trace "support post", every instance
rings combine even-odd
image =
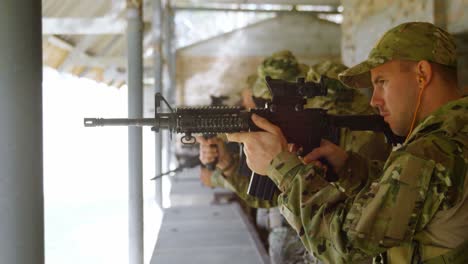
[[[41,22],[41,1],[27,0],[3,0],[0,4],[0,118],[0,216],[0,263],[26,264],[31,263],[44,264],[44,210],[43,177],[42,102],[42,45]]]
[[[164,14],[163,33],[164,35],[163,40],[164,56],[166,64],[167,75],[168,79],[163,94],[166,99],[173,105],[175,104],[175,50],[173,38],[174,38],[174,11],[171,6],[170,1],[166,1],[164,9]],[[165,131],[163,138],[163,142],[167,145],[165,156],[166,154],[166,168],[169,169],[171,161],[174,155],[173,154],[175,150],[174,144],[170,144],[170,137],[169,133]]]
[[[153,14],[152,27],[153,41],[152,39],[154,62],[154,89],[155,93],[159,93],[163,94],[162,69],[162,5],[161,0],[153,0],[152,3]],[[162,152],[163,146],[162,133],[155,133],[155,174],[158,175],[162,173]],[[160,206],[161,210],[163,208],[162,183],[162,179],[160,179],[155,181],[155,197],[156,203]]]
[[[142,129],[137,127],[129,127],[128,134],[129,170],[129,206],[128,210],[129,214],[129,264],[143,264],[144,260],[143,211],[143,193],[142,180],[143,176],[142,163]],[[143,118],[143,33],[142,10],[142,0],[127,0],[127,43],[128,65],[127,69],[128,75],[128,118]]]

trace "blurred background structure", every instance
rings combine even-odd
[[[212,217],[211,226],[232,219],[233,229],[225,234],[223,242],[233,238],[230,249],[215,242],[200,245],[219,254],[202,256],[198,262],[219,263],[236,255],[251,256],[245,263],[262,263],[266,261],[249,224],[235,206],[211,207],[212,197],[224,195],[223,191],[201,190],[196,178],[191,183],[183,182],[192,177],[178,175],[178,188],[167,177],[160,181],[148,181],[155,175],[174,168],[177,163],[174,155],[186,150],[188,156],[197,153],[177,146],[167,133],[154,134],[140,129],[89,131],[80,130],[84,115],[151,117],[155,111],[153,97],[155,92],[162,92],[172,105],[209,105],[209,95],[231,95],[231,102],[236,101],[248,75],[252,74],[263,58],[279,50],[290,49],[302,63],[311,64],[328,58],[350,66],[364,59],[380,35],[389,28],[407,21],[429,21],[445,29],[456,37],[459,56],[459,80],[461,89],[468,93],[468,0],[462,0],[242,0],[64,0],[5,0],[0,3],[0,55],[0,121],[0,232],[3,238],[0,244],[0,263],[181,263],[186,244],[178,243],[178,234],[199,228],[199,232],[192,233],[190,244],[217,238],[206,234],[203,223],[205,217],[192,208],[198,206]],[[91,232],[86,228],[97,219],[103,222]],[[185,216],[193,221],[173,223]],[[101,251],[104,256],[92,255],[89,250]],[[172,183],[172,201],[167,194]],[[70,197],[76,198],[76,205],[69,201]],[[81,215],[72,215],[85,207]],[[186,259],[195,256],[193,252],[186,255]],[[69,112],[82,107],[82,112]],[[79,235],[90,232],[86,237]]]

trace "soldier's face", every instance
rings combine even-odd
[[[374,89],[371,101],[371,105],[377,108],[384,119],[388,123],[395,134],[402,136],[406,136],[409,131],[415,107],[417,102],[418,88],[417,77],[412,62],[394,60],[377,67],[371,70],[371,76]]]

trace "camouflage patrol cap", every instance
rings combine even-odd
[[[268,57],[264,59],[262,63],[258,66],[257,71],[258,77],[253,87],[253,96],[258,98],[269,99],[271,98],[268,88],[265,81],[265,77],[269,76],[275,79],[281,79],[289,81],[295,81],[298,76],[303,76],[307,73],[308,67],[302,64],[299,64],[296,58],[291,51],[285,50],[274,53]]]
[[[327,90],[328,91],[326,96],[319,96],[307,99],[307,103],[304,108],[321,108],[326,110],[333,114],[350,114],[363,113],[366,109],[370,107],[367,100],[361,98],[361,94],[358,93],[356,89],[345,86],[342,82],[338,81],[338,74],[349,68],[341,63],[337,63],[329,60],[326,60],[312,66],[311,66],[307,74],[306,81],[319,82],[322,75],[328,77],[330,80],[326,82]]]
[[[297,76],[300,70],[298,61],[291,51],[287,50],[283,50],[275,53],[265,59],[258,68],[258,76],[261,78],[265,78],[266,76],[270,76],[275,79],[288,79]]]
[[[339,75],[339,79],[344,83],[349,86],[358,88],[371,87],[370,70],[394,59],[416,61],[425,60],[455,68],[457,64],[456,51],[456,46],[453,37],[448,33],[442,29],[430,23],[424,22],[408,22],[400,25],[391,29],[384,34],[371,51],[367,60],[345,71]]]
[[[321,62],[310,67],[309,71],[307,72],[306,81],[320,82],[320,76],[323,75],[329,77],[329,78],[338,79],[338,74],[342,72],[347,69],[349,68],[341,63],[337,63],[330,60],[326,60]]]

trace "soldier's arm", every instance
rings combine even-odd
[[[250,182],[250,176],[246,175],[241,175],[239,170],[240,164],[238,156],[233,156],[233,165],[226,169],[222,169],[218,167],[213,173],[211,177],[211,182],[213,187],[219,187],[227,189],[232,191],[243,200],[250,206],[256,208],[269,208],[277,206],[277,195],[271,201],[258,199],[258,198],[247,194],[248,187]]]
[[[379,170],[374,168],[369,162],[355,154],[351,155],[340,175],[338,182],[331,184],[322,177],[323,171],[313,165],[304,165],[292,154],[285,152],[278,155],[272,162],[267,175],[276,182],[282,193],[278,199],[280,210],[292,227],[296,229],[307,249],[314,252],[320,259],[333,263],[348,263],[376,255],[390,248],[409,242],[417,232],[423,229],[441,206],[448,191],[447,184],[451,169],[450,165],[437,166],[434,161],[424,159],[405,151],[393,152],[382,175]]]
[[[210,172],[203,168],[200,175],[202,183],[210,187],[218,187],[227,189],[235,193],[249,205],[249,206],[257,208],[268,208],[277,206],[276,197],[270,201],[262,200],[247,194],[247,190],[250,182],[250,175],[241,175],[239,168],[240,168],[239,155],[229,152],[222,138],[215,138],[205,139],[201,137],[197,137],[197,140],[200,144],[200,160],[204,163],[212,162],[216,157],[218,160],[215,171]],[[213,148],[211,144],[216,144],[218,148]]]

